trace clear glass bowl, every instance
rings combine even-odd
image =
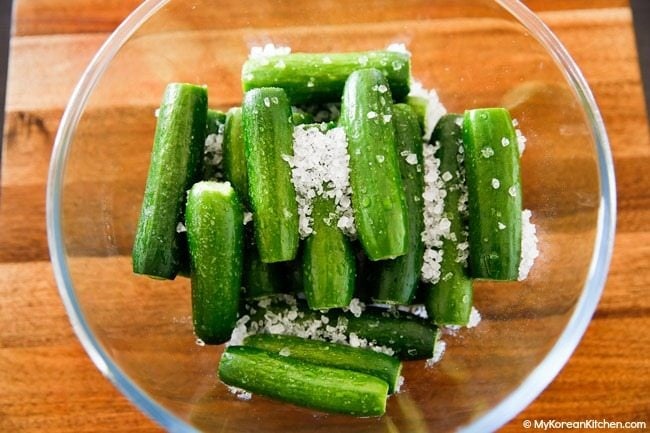
[[[602,292],[612,250],[615,221],[615,192],[612,162],[603,123],[583,76],[560,43],[537,17],[516,0],[418,0],[370,2],[340,1],[300,2],[281,0],[252,2],[199,0],[150,0],[143,3],[110,37],[86,70],[65,112],[53,151],[47,197],[47,224],[50,250],[59,289],[75,331],[97,367],[142,410],[170,431],[269,432],[419,432],[455,430],[481,432],[497,429],[530,403],[557,374],[582,337]],[[533,210],[542,253],[526,283],[477,284],[475,302],[484,319],[478,327],[447,338],[447,351],[441,363],[427,370],[422,362],[407,362],[405,390],[389,399],[386,417],[364,419],[319,413],[255,396],[249,402],[238,400],[214,377],[221,347],[199,347],[192,336],[188,280],[156,281],[131,274],[130,253],[147,171],[155,122],[154,113],[167,82],[182,81],[208,84],[211,107],[229,107],[241,103],[240,68],[251,46],[271,42],[289,45],[296,51],[344,51],[382,48],[393,42],[404,42],[413,54],[413,74],[428,88],[436,88],[449,111],[461,112],[466,108],[504,105],[512,111],[529,142],[522,159],[525,206]]]

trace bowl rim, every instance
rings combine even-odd
[[[458,429],[462,433],[471,433],[497,430],[528,406],[550,383],[564,366],[582,338],[599,302],[606,281],[613,250],[616,222],[616,194],[614,169],[611,151],[603,120],[593,95],[581,71],[564,46],[540,18],[518,0],[493,0],[513,16],[550,54],[580,102],[594,138],[599,176],[600,198],[594,249],[585,284],[569,321],[554,345],[541,362],[507,397],[487,412]],[[91,61],[74,90],[63,114],[53,147],[47,182],[46,201],[46,220],[48,243],[53,269],[59,292],[74,331],[88,355],[103,375],[146,415],[170,432],[198,432],[196,429],[153,400],[145,391],[133,383],[113,360],[95,337],[79,305],[67,264],[61,229],[61,194],[63,183],[63,174],[69,152],[69,146],[91,93],[114,57],[134,32],[170,0],[145,0],[117,28],[108,38]]]

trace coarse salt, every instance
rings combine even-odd
[[[298,203],[299,225],[299,231],[302,238],[306,238],[313,232],[312,225],[312,202],[317,196],[334,200],[336,212],[335,218],[336,224],[344,233],[352,237],[356,234],[350,196],[352,192],[349,180],[349,156],[347,152],[347,139],[343,128],[339,127],[323,132],[319,128],[300,126],[294,127],[293,140],[293,156],[283,156],[292,169],[292,182],[296,191],[296,199]]]
[[[473,306],[472,306],[467,326],[465,327],[469,328],[472,328],[477,327],[481,320],[481,316],[478,310]]]
[[[390,356],[394,355],[393,349],[379,345],[360,337],[356,334],[347,332],[347,318],[340,316],[332,322],[327,316],[323,315],[317,318],[306,318],[304,312],[298,310],[296,298],[290,295],[277,295],[273,297],[263,298],[257,301],[257,305],[251,304],[244,306],[252,315],[254,311],[262,311],[264,315],[254,320],[247,314],[242,316],[237,322],[230,339],[227,345],[241,345],[248,335],[270,333],[298,336],[302,338],[340,343],[357,347],[367,347]],[[365,308],[364,304],[355,297],[347,309],[356,316],[360,316]],[[272,310],[268,308],[275,305],[282,307]]]
[[[425,365],[428,368],[430,368],[441,360],[443,356],[446,349],[446,343],[442,340],[438,340],[435,345],[434,352],[432,357],[426,360]]]
[[[287,46],[277,46],[272,43],[266,43],[263,47],[255,46],[251,47],[249,55],[249,59],[266,59],[270,57],[282,55],[287,55],[291,53],[291,48]]]
[[[440,160],[434,156],[439,143],[434,145],[426,144],[423,148],[425,189],[422,197],[424,201],[424,213],[423,217],[425,229],[422,233],[422,238],[425,248],[421,273],[422,281],[436,283],[440,278],[440,265],[442,261],[443,250],[441,250],[443,237],[449,235],[450,221],[443,217],[444,207],[444,200],[446,193],[443,180],[439,172]]]
[[[206,137],[204,144],[204,151],[203,158],[204,166],[210,168],[214,169],[214,176],[211,180],[219,179],[223,178],[222,171],[223,149],[222,149],[224,133],[224,125],[219,123],[217,133],[209,134]]]
[[[446,109],[440,101],[439,97],[436,91],[432,89],[428,90],[424,89],[421,83],[411,78],[410,89],[409,96],[419,98],[424,100],[426,104],[424,124],[424,131],[423,138],[425,142],[429,142],[434,129],[441,117],[447,113]]]
[[[539,256],[538,241],[536,234],[536,226],[531,221],[532,213],[529,209],[522,210],[522,230],[521,259],[518,271],[518,280],[521,281],[526,279],[534,263],[535,259]]]

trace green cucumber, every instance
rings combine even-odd
[[[240,198],[244,203],[248,203],[248,179],[242,121],[242,111],[240,107],[233,107],[226,114],[225,120],[223,142],[223,166],[224,178],[230,182]]]
[[[472,281],[468,274],[466,262],[457,246],[467,245],[467,209],[460,210],[459,205],[463,192],[465,179],[463,167],[460,160],[463,154],[459,150],[463,145],[461,128],[463,117],[455,114],[450,114],[442,117],[434,129],[431,141],[438,146],[435,156],[440,162],[439,170],[445,184],[444,210],[443,217],[450,221],[450,235],[442,238],[442,260],[440,264],[441,277],[434,285],[429,284],[425,303],[429,317],[438,325],[467,325],[470,315],[472,305],[473,293]]]
[[[431,325],[424,319],[405,313],[393,311],[388,311],[377,308],[368,308],[358,317],[349,313],[339,316],[338,323],[347,323],[347,333],[352,333],[377,345],[387,347],[393,350],[395,356],[400,359],[405,360],[423,359],[430,358],[434,355],[434,350],[440,336],[440,330],[435,326]]]
[[[373,68],[379,70],[385,77],[392,91],[392,96],[399,102],[409,93],[410,73],[410,55],[406,53],[386,51],[368,51],[366,52],[332,53],[298,53],[248,59],[242,68],[242,81],[244,91],[262,87],[279,87],[284,88],[292,104],[324,102],[339,102],[346,80],[351,73],[361,68]]]
[[[416,115],[419,124],[421,129],[422,135],[425,131],[426,115],[429,102],[428,98],[422,96],[418,96],[408,95],[405,102],[408,104]]]
[[[292,106],[292,121],[294,125],[308,124],[314,122],[313,116],[309,113],[305,111],[298,107]]]
[[[249,91],[245,95],[242,107],[242,117],[250,201],[255,217],[255,229],[256,241],[262,261],[266,263],[287,261],[296,258],[299,238],[296,195],[291,179],[291,168],[284,158],[293,155],[293,127],[291,119],[291,109],[285,93],[281,88],[261,88]]]
[[[226,122],[226,114],[222,111],[208,108],[207,113],[207,117],[206,126],[207,134],[217,134]]]
[[[252,347],[240,346],[230,346],[224,352],[219,363],[218,376],[225,384],[238,387],[254,393],[274,398],[298,405],[324,411],[361,416],[379,416],[385,412],[388,386],[382,379],[362,373],[317,365]]]
[[[203,151],[206,133],[207,89],[201,86],[179,83],[170,83],[165,90],[159,111],[150,165],[139,219],[132,252],[133,270],[136,274],[143,274],[158,278],[173,279],[178,272],[183,253],[182,246],[177,230],[178,224],[183,221],[183,214],[185,206],[186,192],[201,176]]]
[[[187,196],[186,223],[191,263],[192,311],[194,330],[197,337],[209,344],[221,344],[229,339],[236,322],[238,314],[242,274],[243,240],[243,214],[241,204],[234,190],[229,183],[204,181],[194,184]]]
[[[282,277],[282,270],[278,266],[281,264],[262,262],[258,250],[251,232],[251,235],[246,237],[250,240],[246,244],[244,255],[244,264],[243,285],[245,292],[246,298],[251,299],[259,298],[281,292],[285,284]]]
[[[352,201],[358,236],[369,258],[374,261],[394,258],[405,254],[408,249],[408,217],[405,196],[398,164],[394,128],[391,120],[393,115],[389,84],[378,69],[364,69],[353,72],[346,81],[341,109],[340,124],[344,127],[348,141],[348,152],[350,156],[350,182],[352,189]]]
[[[521,257],[522,221],[522,197],[519,153],[516,134],[508,111],[504,107],[467,110],[464,115],[463,128],[463,136],[469,204],[469,260],[470,274],[473,278],[499,280],[517,280]]]
[[[422,193],[424,189],[423,150],[422,135],[417,117],[411,108],[405,104],[394,104],[392,121],[395,129],[399,166],[406,200],[408,220],[408,249],[405,255],[390,260],[375,262],[373,274],[375,278],[373,299],[381,303],[410,304],[418,286],[423,260],[424,246],[421,235],[424,229]]]
[[[280,299],[275,299],[263,307],[256,304],[248,305],[248,311],[255,310],[254,314],[250,314],[251,322],[263,321],[266,313],[270,312],[276,315],[292,316],[288,313],[294,309],[297,315],[293,320],[300,322],[310,321],[319,322],[323,316],[327,317],[329,325],[338,326],[339,331],[349,338],[351,334],[380,346],[390,348],[398,359],[407,360],[431,358],[440,335],[439,329],[429,321],[405,312],[369,307],[360,315],[338,309],[332,309],[325,313],[308,309],[304,302],[298,301],[296,307],[289,306]],[[242,314],[248,314],[245,309]]]
[[[337,226],[336,209],[333,199],[317,197],[312,201],[313,232],[305,241],[302,264],[303,268],[303,281],[306,298],[310,308],[319,310],[340,307],[347,307],[350,303],[355,289],[355,258],[350,242],[343,232]]]
[[[341,344],[306,339],[293,336],[270,334],[259,334],[246,337],[243,344],[246,346],[253,347],[319,365],[364,373],[383,380],[389,385],[388,392],[392,394],[399,385],[399,381],[401,369],[401,363],[396,359],[388,355],[364,348],[356,348]]]

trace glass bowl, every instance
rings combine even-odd
[[[343,1],[298,2],[282,0],[249,2],[200,0],[147,0],[131,14],[102,47],[82,77],[65,112],[53,151],[47,195],[47,223],[50,251],[59,289],[75,331],[95,365],[138,407],[169,431],[270,432],[407,432],[452,431],[483,432],[499,428],[532,401],[562,368],[583,334],[600,298],[611,255],[615,222],[615,194],[613,168],[605,130],[597,107],[582,74],[559,42],[535,15],[516,0],[410,0],[367,2]],[[408,362],[403,370],[407,381],[402,392],[389,398],[385,417],[363,418],[324,414],[255,396],[251,401],[241,401],[214,377],[222,347],[197,346],[191,330],[189,280],[157,281],[131,274],[130,254],[147,172],[155,123],[154,112],[167,82],[180,81],[208,84],[210,107],[227,108],[241,103],[240,69],[251,47],[270,42],[290,46],[296,51],[345,51],[383,48],[393,42],[405,43],[413,55],[413,75],[428,88],[435,88],[449,112],[484,106],[507,106],[529,141],[522,159],[524,206],[533,210],[541,253],[528,279],[522,283],[476,284],[475,304],[484,318],[478,327],[444,337],[448,348],[442,361],[429,369],[421,362]]]

